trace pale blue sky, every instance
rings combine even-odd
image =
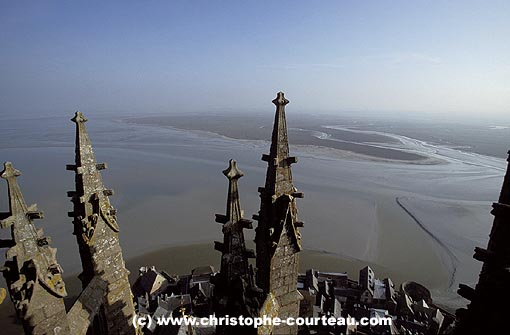
[[[270,108],[270,101],[278,90],[286,91],[294,109],[305,112],[361,110],[366,111],[421,111],[438,113],[482,115],[510,113],[510,1],[198,1],[22,1],[0,0],[0,112],[39,113],[66,113],[78,109],[85,111],[173,112],[220,110],[225,109],[246,112]]]

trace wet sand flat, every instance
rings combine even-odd
[[[330,130],[327,136],[323,136],[324,128],[314,123],[310,124],[299,119],[295,121],[290,121],[288,126],[289,140],[293,145],[310,145],[348,151],[362,155],[386,159],[406,161],[420,161],[426,159],[424,156],[395,149],[373,146],[368,143],[393,143],[395,139],[382,135],[357,133],[346,130]],[[267,140],[271,138],[272,125],[268,122],[269,118],[257,115],[238,117],[220,115],[210,116],[195,117],[185,116],[165,116],[124,119],[125,122],[130,123],[163,127],[172,127],[187,130],[215,133],[232,139],[255,140]]]
[[[506,161],[501,159],[465,152],[394,134],[385,136],[399,140],[376,144],[398,149],[402,145],[411,153],[416,152],[442,164],[424,164],[420,162],[380,159],[333,148],[291,144],[291,153],[299,158],[299,163],[292,166],[295,186],[306,195],[298,202],[299,218],[306,223],[302,230],[304,246],[309,256],[303,254],[302,265],[325,271],[347,271],[352,278],[357,278],[357,271],[366,264],[373,264],[377,277],[391,275],[395,282],[414,279],[430,288],[435,299],[444,299],[452,308],[466,303],[455,292],[457,287],[449,285],[453,270],[444,260],[443,249],[394,199],[412,199],[404,205],[444,244],[453,243],[458,250],[471,250],[486,243],[492,221],[489,211],[490,205],[498,196]],[[224,212],[228,182],[221,172],[230,158],[235,158],[246,175],[239,182],[241,202],[247,218],[258,211],[260,202],[257,188],[263,185],[266,166],[259,158],[269,150],[269,142],[261,139],[233,139],[211,133],[176,129],[172,127],[129,123],[116,119],[89,117],[88,127],[98,162],[108,162],[109,169],[102,172],[105,186],[116,190],[111,202],[118,210],[121,243],[125,259],[138,263],[131,267],[135,276],[139,265],[156,265],[171,273],[185,273],[199,264],[217,262],[220,255],[212,250],[212,241],[222,239],[221,226],[214,222],[214,214]],[[58,250],[57,256],[67,275],[80,272],[79,256],[71,222],[66,214],[72,206],[65,193],[74,188],[72,173],[65,171],[65,166],[74,160],[74,126],[69,122],[49,118],[50,126],[38,119],[37,127],[25,120],[14,126],[26,129],[30,136],[26,137],[23,132],[3,132],[1,127],[15,127],[4,123],[0,125],[0,161],[10,160],[23,174],[18,181],[28,203],[37,203],[45,213],[45,220],[35,222],[50,236]],[[479,263],[466,257],[457,267],[456,281],[470,283],[476,280]],[[167,249],[176,245],[192,245],[205,244],[207,252],[195,252],[193,247],[185,254],[193,258],[173,263],[175,249]],[[0,183],[0,211],[7,208],[5,183]],[[254,239],[254,231],[246,231],[246,240]],[[193,255],[210,257],[196,262]],[[9,233],[3,230],[0,237],[5,238]]]

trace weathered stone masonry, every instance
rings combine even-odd
[[[222,171],[229,181],[226,215],[216,214],[216,222],[223,224],[222,229],[224,236],[223,243],[215,242],[215,248],[222,253],[220,272],[212,279],[215,286],[214,309],[217,316],[233,316],[258,317],[261,302],[263,295],[261,290],[256,287],[253,270],[249,263],[248,258],[255,258],[254,251],[245,247],[244,229],[252,229],[252,221],[243,218],[243,212],[241,208],[238,189],[238,180],[245,174],[238,168],[235,160],[230,160],[228,169]],[[256,334],[257,330],[252,327],[217,326],[216,335]]]
[[[1,269],[7,282],[9,292],[18,317],[22,322],[26,334],[70,334],[63,298],[67,295],[64,283],[62,279],[62,269],[56,259],[57,249],[50,247],[51,238],[43,236],[43,229],[36,229],[32,220],[43,218],[43,213],[38,211],[36,205],[27,206],[16,179],[22,174],[13,167],[11,163],[7,161],[0,176],[7,180],[9,197],[9,213],[0,213],[0,223],[2,228],[11,228],[11,239],[5,240],[0,240],[0,247],[8,247],[5,266]]]
[[[461,284],[458,291],[459,294],[471,302],[466,309],[459,309],[457,313],[458,321],[455,334],[499,334],[502,330],[507,328],[508,301],[510,301],[510,292],[508,288],[510,281],[510,152],[509,150],[508,166],[498,202],[494,203],[492,212],[494,220],[487,249],[477,247],[473,257],[483,263],[478,283],[474,289],[466,285]]]
[[[302,198],[303,194],[297,191],[292,182],[291,164],[296,163],[298,158],[289,156],[289,148],[285,112],[285,107],[289,101],[285,98],[283,93],[279,92],[273,102],[276,106],[276,111],[270,151],[269,155],[263,155],[261,159],[268,163],[265,186],[260,188],[261,207],[258,215],[254,215],[254,219],[259,220],[255,238],[256,246],[257,284],[265,293],[274,295],[278,303],[278,314],[279,318],[298,317],[299,313],[299,303],[302,297],[297,288],[299,259],[298,254],[301,249],[301,237],[298,227],[303,225],[297,218],[296,198]],[[273,329],[273,334],[297,334],[298,327],[282,325]]]
[[[102,281],[106,283],[106,289],[104,293],[104,301],[100,302],[99,312],[94,322],[94,332],[101,334],[135,334],[136,330],[131,323],[134,313],[134,309],[128,277],[129,273],[125,267],[118,236],[119,228],[116,217],[116,212],[108,198],[114,191],[105,188],[99,171],[106,168],[106,164],[97,164],[85,126],[86,119],[81,112],[77,112],[72,120],[76,125],[76,154],[75,165],[68,165],[67,169],[75,172],[76,191],[67,192],[74,206],[73,212],[69,213],[74,219],[74,233],[77,239],[83,270],[80,276],[83,288],[87,287],[94,277],[100,277]]]

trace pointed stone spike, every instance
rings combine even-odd
[[[27,211],[26,215],[27,215],[30,220],[39,219],[43,219],[44,217],[44,213],[41,211]]]
[[[1,228],[5,228],[4,229],[12,226],[15,222],[15,218],[14,216],[10,216],[2,220],[0,220],[0,224]]]
[[[466,299],[472,301],[475,295],[475,290],[469,286],[464,284],[459,284],[459,288],[457,292],[460,295]]]
[[[214,241],[214,246],[215,250],[222,252],[222,253],[225,252],[224,243],[218,241]]]
[[[493,203],[493,206],[492,204],[493,210],[490,212],[495,216],[509,216],[510,214],[510,205],[505,204],[501,203],[497,202],[499,203]]]
[[[224,224],[228,222],[228,217],[226,215],[220,214],[215,214],[215,221],[218,223]]]
[[[304,193],[302,192],[293,192],[292,195],[295,198],[304,198]]]
[[[242,228],[247,229],[251,229],[253,228],[252,221],[250,220],[244,219],[240,219],[239,222],[239,224]]]
[[[296,221],[295,224],[295,226],[300,228],[303,227],[304,227],[304,222],[300,221]]]
[[[107,163],[100,163],[96,164],[97,171],[98,170],[103,170],[108,168]]]
[[[107,196],[112,196],[114,195],[114,191],[111,189],[105,189],[103,192],[104,195]]]

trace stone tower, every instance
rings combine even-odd
[[[283,319],[289,317],[298,317],[299,311],[299,302],[303,298],[297,290],[299,259],[298,254],[301,249],[301,237],[298,227],[304,225],[297,220],[297,213],[296,198],[302,198],[303,194],[298,192],[294,186],[292,180],[291,164],[296,163],[298,158],[289,156],[289,148],[285,112],[285,107],[289,102],[284,96],[280,91],[272,102],[276,105],[276,112],[269,155],[264,154],[261,159],[268,163],[265,186],[259,189],[261,204],[259,214],[253,217],[259,222],[256,231],[256,247],[257,285],[267,294],[273,294],[279,305],[278,316]],[[297,334],[297,326],[290,327],[285,325],[277,327],[273,330],[273,334]]]
[[[510,282],[510,152],[509,150],[508,166],[498,202],[493,204],[493,208],[491,212],[494,216],[493,224],[487,249],[476,247],[474,258],[484,263],[483,264],[478,283],[474,289],[466,285],[461,284],[458,291],[459,294],[471,302],[466,309],[461,309],[457,311],[458,320],[455,334],[498,334],[509,328],[507,323],[508,301],[510,301],[510,292],[507,287]]]
[[[10,248],[6,254],[6,262],[2,270],[18,317],[22,322],[26,334],[71,334],[67,320],[66,311],[63,298],[67,295],[64,283],[62,279],[62,269],[56,259],[56,249],[49,246],[51,241],[49,237],[44,237],[42,229],[36,229],[32,221],[34,219],[41,219],[44,215],[37,210],[37,205],[27,206],[16,179],[22,174],[13,167],[11,163],[6,162],[0,176],[7,181],[9,198],[9,213],[0,213],[0,223],[2,228],[11,228],[11,239],[5,240],[0,240],[0,247]]]
[[[80,276],[83,288],[87,287],[94,278],[100,278],[106,286],[101,304],[93,325],[94,334],[134,334],[136,330],[131,323],[134,313],[134,309],[128,277],[129,272],[125,267],[118,236],[119,228],[116,217],[116,212],[108,198],[114,191],[105,188],[99,171],[106,168],[106,164],[97,164],[85,126],[86,119],[81,112],[77,112],[72,120],[76,125],[76,132],[75,165],[68,165],[66,169],[75,171],[75,179],[76,191],[68,192],[75,209],[68,214],[73,218],[74,232],[77,239],[83,270]]]
[[[222,172],[229,180],[226,215],[216,214],[216,222],[223,224],[222,231],[224,235],[223,242],[215,242],[215,249],[222,253],[220,273],[214,277],[215,291],[215,311],[218,316],[236,316],[255,317],[259,316],[260,302],[263,292],[255,286],[253,270],[249,263],[248,258],[255,258],[254,251],[246,248],[243,229],[252,229],[252,221],[243,218],[243,213],[241,209],[238,188],[238,179],[245,175],[238,168],[235,160],[230,160],[228,168]],[[257,330],[252,327],[217,326],[217,335],[232,334],[257,334]]]

